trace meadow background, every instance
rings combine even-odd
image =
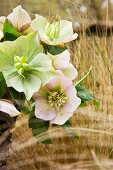
[[[73,128],[80,136],[80,141],[67,136],[65,132],[61,127],[57,128],[53,128],[49,131],[53,139],[53,144],[51,145],[37,144],[36,139],[32,137],[31,129],[29,129],[27,124],[28,118],[24,114],[19,117],[15,127],[12,131],[13,134],[12,139],[12,145],[10,148],[10,157],[8,161],[8,170],[78,170],[113,170],[113,38],[112,34],[113,18],[113,0],[102,1],[104,0],[0,0],[0,15],[8,15],[12,10],[16,6],[21,4],[30,14],[33,19],[35,12],[47,17],[50,15],[53,16],[60,15],[60,18],[67,19],[71,20],[73,22],[74,30],[79,32],[79,39],[70,44],[71,59],[73,64],[75,65],[79,73],[78,78],[80,78],[90,67],[92,64],[93,68],[87,79],[84,83],[85,86],[91,90],[100,101],[100,106],[99,111],[95,110],[94,106],[91,104],[87,107],[78,109],[72,118]],[[93,24],[100,25],[105,28],[105,32],[101,35],[99,33],[88,36],[85,30]],[[87,10],[84,14],[82,10],[81,10],[81,6],[85,6]],[[104,1],[106,1],[107,6],[102,9]],[[111,34],[107,35],[107,27],[110,31]],[[46,138],[46,134],[42,134],[41,138]]]

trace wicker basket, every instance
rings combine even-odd
[[[9,147],[11,143],[11,136],[12,136],[10,131],[11,129],[12,128],[13,128],[15,124],[16,118],[12,118],[8,115],[4,113],[0,112],[0,170],[6,170],[7,168],[7,159],[9,156]]]

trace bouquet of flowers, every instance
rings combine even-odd
[[[71,118],[78,107],[88,106],[88,101],[93,101],[96,106],[98,106],[98,102],[95,98],[90,92],[90,91],[81,85],[89,73],[91,69],[91,67],[88,71],[78,82],[74,82],[75,79],[78,73],[74,65],[70,63],[70,54],[69,50],[68,43],[74,40],[78,37],[78,34],[73,32],[72,22],[65,20],[59,20],[58,17],[49,18],[48,20],[40,15],[36,14],[36,18],[32,20],[28,13],[20,6],[17,6],[13,11],[13,12],[6,17],[4,16],[0,17],[0,85],[0,109],[1,113],[7,114],[11,117],[16,117],[22,113],[23,113],[29,116],[29,127],[32,128],[33,135],[36,136],[48,131],[49,127],[55,126],[62,125],[67,132],[69,136],[77,137],[74,131],[70,131],[65,127],[71,127],[72,125],[69,119]],[[48,140],[39,141],[45,143],[51,143],[52,141],[48,134]]]

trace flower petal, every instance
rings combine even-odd
[[[47,69],[51,70],[52,69],[53,71],[52,63],[51,59],[45,54],[43,53],[39,53],[39,54],[35,56],[31,62],[28,64],[30,65],[32,69],[39,70],[43,69],[41,70],[47,70]]]
[[[1,29],[0,31],[0,41],[4,36],[4,35]]]
[[[60,34],[58,38],[53,40],[54,41],[50,41],[50,40],[46,38],[47,39],[40,39],[47,44],[52,45],[61,45],[65,43],[67,43],[74,40],[78,37],[78,34],[73,32],[72,22],[65,20],[61,20],[60,23]]]
[[[61,74],[62,75],[60,75],[52,80],[50,83],[46,84],[46,87],[49,89],[54,89],[58,87],[59,87],[64,90],[69,86],[72,85],[72,81],[65,77]]]
[[[51,120],[56,117],[56,113],[54,109],[53,108],[49,108],[49,106],[46,100],[46,99],[39,97],[41,98],[38,98],[35,102],[35,115],[36,117],[47,121],[47,120]]]
[[[68,100],[68,101],[63,108],[63,112],[71,113],[75,111],[80,104],[81,103],[81,99],[77,97],[76,92],[76,90],[74,86],[71,86],[67,88],[66,91],[65,90]]]
[[[54,119],[49,122],[52,124],[63,125],[71,116],[72,118],[73,112],[72,113],[68,112],[70,113],[64,112],[66,113],[57,113],[56,119],[55,117]]]
[[[44,85],[48,83],[53,79],[58,76],[58,74],[54,69],[52,66],[52,62],[50,58],[45,54],[43,53],[39,53],[41,54],[36,55],[32,61],[31,61],[29,65],[32,69],[34,74],[35,74],[39,77],[42,82],[42,85]]]
[[[65,69],[68,64],[69,64],[70,58],[70,54],[68,50],[65,50],[65,51],[58,55],[54,56],[53,63],[54,68],[58,70]]]
[[[12,117],[18,116],[20,113],[13,104],[14,103],[9,102],[11,101],[4,100],[0,100],[0,111],[1,111],[8,114]]]
[[[30,25],[31,19],[29,15],[21,6],[20,4],[18,7],[14,8],[12,13],[8,15],[8,17],[7,18],[11,21],[12,25],[20,31],[21,31],[21,30],[24,25],[26,29],[26,25]]]
[[[25,56],[27,57],[27,61],[30,62],[38,53],[42,53],[43,52],[43,48],[42,45],[38,44],[37,41],[36,33],[33,32],[26,36],[22,36],[18,38],[18,39],[14,41],[14,45],[15,46],[11,47],[15,49],[15,55],[20,56],[20,57]]]
[[[45,32],[46,26],[48,22],[47,19],[42,16],[41,16],[37,14],[36,13],[36,18],[32,21],[31,26],[34,31],[38,31],[39,35],[41,39],[47,39],[46,33]]]
[[[9,70],[7,71],[3,71],[3,74],[6,80],[7,85],[8,87],[12,87],[19,92],[24,92],[26,96],[27,100],[30,100],[33,94],[33,93],[38,91],[41,85],[41,80],[35,75],[28,73],[27,73],[25,78],[24,79],[21,75],[20,77],[19,75],[16,71],[15,72],[13,68],[10,72]]]
[[[65,76],[70,79],[73,80],[75,79],[78,74],[78,73],[75,67],[70,63],[66,68],[62,70],[62,71],[64,75]]]

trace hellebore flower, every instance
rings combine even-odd
[[[72,85],[72,81],[66,78],[63,75],[56,78],[49,83],[44,87],[37,93],[34,93],[33,97],[35,101],[35,115],[36,117],[47,121],[47,120],[51,122],[49,123],[61,125],[65,123],[73,114],[73,113],[77,108],[80,104],[81,102],[80,98],[78,98],[76,94],[76,90],[74,86]]]
[[[0,44],[0,70],[2,71],[6,81],[8,87],[12,87],[19,92],[24,92],[26,96],[27,100],[30,100],[34,92],[37,92],[41,86],[47,83],[51,80],[57,75],[56,71],[52,68],[51,60],[46,54],[42,53],[43,49],[42,45],[38,44],[36,38],[36,33],[32,33],[27,36],[22,36],[20,37],[16,40],[12,42],[8,41],[1,43]]]
[[[49,52],[48,55],[51,59],[52,61],[52,66],[55,68],[53,69],[60,70],[61,70],[65,77],[70,78],[68,79],[74,80],[78,73],[74,66],[70,63],[70,54],[68,50],[65,50],[65,51],[57,55],[51,55]]]
[[[12,117],[18,116],[20,113],[13,104],[14,103],[9,102],[11,101],[5,100],[0,100],[0,111],[8,114]]]
[[[55,21],[52,23],[50,22],[45,18],[37,14],[36,13],[36,18],[31,22],[31,26],[33,30],[37,31],[39,35],[41,41],[47,44],[52,45],[64,45],[62,44],[67,43],[77,38],[78,34],[76,32],[75,34],[73,33],[72,22],[65,20],[63,20],[55,22]]]
[[[15,8],[14,8],[12,13],[7,16],[7,17],[12,24],[17,30],[19,32],[23,32],[28,29],[29,26],[30,28],[31,19],[28,13],[26,13],[28,12],[24,10],[21,6],[20,4],[19,6],[18,6]]]

